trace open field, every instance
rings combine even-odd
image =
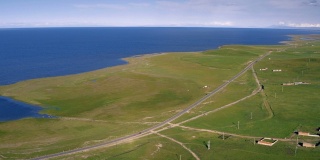
[[[196,53],[174,53],[158,54],[127,58],[129,64],[75,75],[30,80],[7,86],[0,86],[0,95],[43,106],[45,113],[61,117],[56,119],[25,119],[16,121],[0,123],[0,157],[10,159],[27,158],[40,156],[91,145],[141,131],[169,118],[196,101],[219,86],[239,72],[251,61],[272,49],[273,53],[255,65],[254,69],[261,84],[265,85],[265,90],[254,95],[227,108],[206,115],[180,125],[193,128],[224,132],[251,137],[296,138],[292,131],[301,130],[316,133],[315,129],[319,127],[320,100],[318,96],[320,92],[320,42],[315,40],[320,36],[314,36],[313,40],[303,41],[297,35],[293,41],[281,46],[223,46],[217,50],[207,51]],[[299,147],[297,155],[295,156],[296,143],[292,141],[280,141],[272,147],[254,145],[252,138],[232,137],[221,141],[221,134],[182,129],[178,126],[158,133],[172,138],[184,144],[202,159],[255,159],[260,156],[264,159],[283,159],[288,156],[292,159],[316,159],[320,156],[319,147],[312,149]],[[154,134],[131,142],[65,157],[71,157],[98,159],[127,159],[132,156],[138,159],[179,159],[180,154],[185,159],[194,159],[192,155],[178,144],[167,139]],[[253,93],[260,86],[256,82],[253,71],[248,70],[244,75],[191,111],[173,122],[178,123],[193,117],[229,104]],[[311,83],[294,86],[282,86],[281,83],[296,82],[301,82]],[[304,138],[300,140],[317,143],[320,138]],[[204,142],[211,140],[211,149],[207,150]],[[281,69],[281,72],[272,72],[271,69]],[[260,71],[261,68],[269,68],[265,71]]]
[[[204,160],[219,159],[230,159],[234,160],[251,159],[270,159],[281,160],[286,158],[291,159],[304,159],[317,160],[319,156],[319,149],[313,149],[298,147],[297,151],[295,156],[295,148],[296,146],[294,142],[277,142],[273,147],[264,146],[253,143],[255,139],[247,138],[240,138],[226,135],[224,141],[221,134],[216,134],[189,130],[178,128],[174,128],[160,133],[172,138],[182,143],[195,153],[196,153],[199,158]],[[113,160],[130,159],[135,156],[138,159],[160,159],[179,160],[181,154],[181,159],[195,159],[191,154],[176,143],[164,138],[155,135],[151,135],[138,140],[107,148],[95,150],[90,152],[85,152],[70,156],[59,157],[58,159],[71,157],[77,159],[81,158],[94,159],[108,159]],[[210,150],[207,149],[207,144],[210,139]]]

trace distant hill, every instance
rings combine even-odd
[[[280,25],[273,25],[268,28],[281,29],[300,29],[315,30],[319,30],[320,32],[320,27],[295,27]]]

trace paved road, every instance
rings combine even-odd
[[[214,90],[205,96],[200,99],[196,102],[177,114],[170,118],[150,128],[144,130],[138,133],[133,134],[116,139],[106,142],[86,147],[76,149],[58,153],[40,157],[34,158],[34,160],[47,159],[76,153],[90,150],[105,146],[113,145],[121,142],[126,140],[130,140],[145,136],[152,134],[152,130],[158,129],[178,118],[189,111],[202,103],[210,97],[212,96],[224,88],[233,81],[239,77],[251,68],[253,65],[267,56],[272,52],[270,51],[269,51],[255,60],[250,63],[249,65],[236,75]]]
[[[254,64],[270,54],[271,52],[271,51],[266,53],[265,54],[249,64],[249,65],[236,75],[234,77],[227,81],[223,84],[205,96],[193,104],[191,105],[187,108],[170,118],[165,121],[154,126],[150,128],[143,131],[142,131],[143,133],[148,132],[152,130],[158,129],[159,128],[178,118],[184,114],[202,103],[210,97],[212,96],[224,88],[233,81],[239,77],[251,68]]]

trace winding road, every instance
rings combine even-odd
[[[168,124],[186,113],[192,109],[196,107],[201,104],[210,97],[214,95],[224,88],[247,71],[256,63],[264,58],[269,55],[272,51],[269,51],[250,63],[241,71],[233,77],[221,85],[217,88],[200,99],[196,102],[170,118],[156,125],[142,131],[138,133],[136,133],[129,135],[116,139],[98,144],[81,148],[76,149],[58,153],[34,158],[34,160],[38,160],[54,158],[56,157],[63,156],[76,153],[83,152],[90,150],[113,145],[126,141],[135,139],[149,135],[154,133],[154,130],[158,129]]]

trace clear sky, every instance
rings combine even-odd
[[[320,0],[0,0],[0,28],[21,27],[53,27],[76,26],[181,26],[204,27],[261,27],[280,26],[303,27],[320,27]]]

